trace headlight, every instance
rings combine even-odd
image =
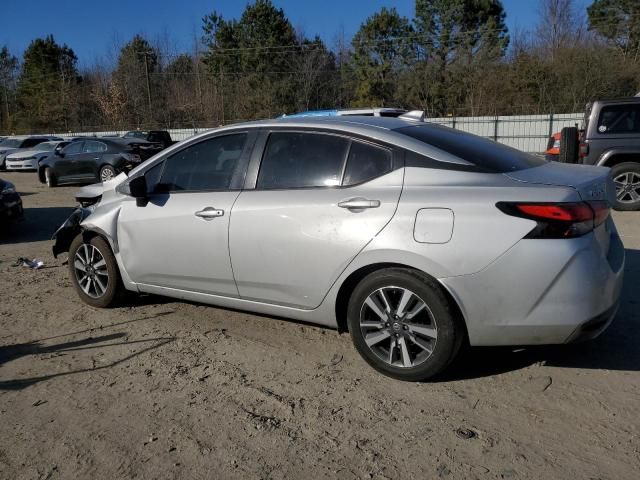
[[[3,194],[14,193],[15,191],[15,186],[12,184],[8,183],[7,182],[3,188],[2,187],[1,193]]]

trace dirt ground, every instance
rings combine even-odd
[[[0,233],[0,475],[4,479],[135,478],[519,478],[640,479],[640,292],[640,213],[614,214],[627,250],[627,276],[620,313],[611,328],[597,340],[577,345],[521,349],[487,348],[470,350],[436,383],[404,383],[388,379],[369,368],[352,347],[348,334],[293,322],[154,297],[144,297],[124,309],[96,310],[81,303],[73,290],[62,258],[55,260],[50,252],[52,231],[72,211],[74,186],[49,189],[38,183],[34,173],[1,173],[2,177],[15,183],[23,198],[26,220]],[[47,267],[38,271],[12,266],[19,256],[42,259]]]

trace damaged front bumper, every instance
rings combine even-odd
[[[64,252],[68,252],[70,244],[73,240],[81,231],[80,223],[92,213],[92,209],[80,207],[73,211],[73,212],[67,219],[55,232],[52,237],[55,242],[52,248],[52,251],[55,258],[60,254]]]

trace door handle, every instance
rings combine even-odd
[[[213,208],[215,207],[206,207],[201,210],[194,212],[196,216],[204,219],[205,220],[211,220],[215,218],[220,217],[224,215],[224,210],[218,209]]]
[[[338,205],[339,207],[344,208],[356,210],[372,208],[378,208],[381,204],[379,200],[370,200],[362,197],[358,197],[339,202]]]

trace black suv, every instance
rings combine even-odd
[[[560,156],[569,162],[610,167],[616,187],[616,210],[640,210],[640,97],[612,100],[599,100],[587,105],[583,125],[580,131],[575,127],[564,128],[561,133]]]

